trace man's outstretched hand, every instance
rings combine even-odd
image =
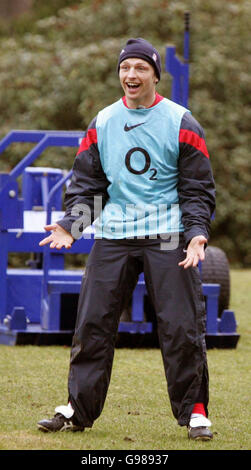
[[[47,232],[51,231],[52,233],[47,237],[42,240],[39,244],[39,246],[43,246],[49,243],[50,243],[50,248],[55,248],[59,250],[63,247],[67,248],[65,249],[70,249],[72,244],[74,240],[71,234],[61,227],[61,226],[57,224],[53,224],[51,225],[47,225],[44,227]]]
[[[186,269],[191,266],[193,267],[197,266],[197,265],[200,260],[202,261],[205,259],[205,255],[204,246],[207,242],[207,240],[203,235],[199,235],[192,238],[187,248],[186,254],[186,258],[181,262],[180,261],[179,266],[183,266],[185,270]]]

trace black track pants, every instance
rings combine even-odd
[[[208,399],[208,375],[205,339],[205,308],[198,268],[185,269],[177,264],[185,258],[183,239],[181,236],[178,248],[171,250],[160,250],[161,239],[149,240],[96,240],[89,256],[80,294],[75,333],[73,338],[71,354],[68,387],[70,400],[79,422],[86,427],[91,427],[102,411],[110,382],[116,336],[121,314],[137,283],[139,274],[143,271],[147,288],[157,316],[159,339],[172,411],[180,426],[188,425],[194,402],[203,402],[207,411]]]

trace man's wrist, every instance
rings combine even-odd
[[[187,247],[193,238],[197,237],[198,236],[203,236],[208,242],[208,233],[200,227],[192,227],[192,228],[184,232],[185,245],[187,249]],[[207,247],[207,243],[206,241],[206,245]]]

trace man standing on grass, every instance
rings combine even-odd
[[[102,411],[110,381],[116,336],[121,314],[127,299],[131,297],[140,273],[144,272],[146,286],[157,317],[159,340],[172,410],[179,425],[188,427],[188,438],[208,440],[212,438],[208,416],[208,372],[205,339],[205,308],[197,262],[204,259],[204,248],[209,237],[210,219],[215,207],[215,187],[202,128],[188,110],[161,96],[155,90],[161,75],[161,60],[158,52],[146,39],[129,39],[118,59],[118,73],[125,96],[98,113],[89,126],[74,162],[72,179],[65,196],[66,213],[63,219],[44,228],[52,233],[39,244],[50,243],[51,248],[70,248],[75,239],[79,238],[86,227],[96,219],[95,198],[102,201],[96,240],[89,256],[80,294],[75,332],[72,345],[68,385],[68,405],[57,406],[55,417],[38,422],[38,429],[45,431],[82,430],[86,427],[91,427]]]

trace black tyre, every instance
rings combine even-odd
[[[205,259],[202,263],[202,279],[203,283],[215,283],[220,284],[221,288],[220,290],[218,315],[221,316],[223,310],[229,308],[230,294],[230,272],[228,260],[223,250],[219,248],[211,246],[208,246],[205,251]]]

